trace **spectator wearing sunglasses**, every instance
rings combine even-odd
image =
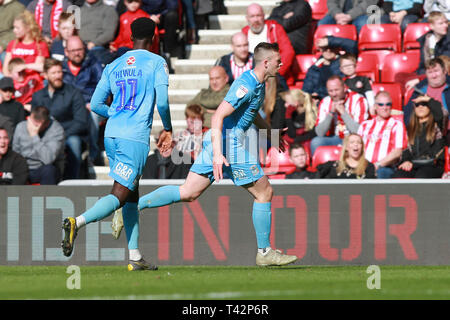
[[[382,179],[391,178],[395,171],[395,166],[401,157],[402,151],[407,145],[407,135],[404,123],[391,117],[392,101],[390,94],[386,91],[380,91],[375,97],[375,117],[369,120],[362,122],[358,129],[358,134],[362,136],[365,147],[365,155],[367,160],[375,164],[376,173],[378,178]]]
[[[414,112],[411,116],[407,126],[408,142],[407,148],[403,152],[401,158],[401,162],[393,176],[395,178],[441,178],[444,172],[445,156],[444,154],[445,140],[442,133],[443,129],[443,113],[441,103],[427,95],[422,95],[413,100],[414,104]]]

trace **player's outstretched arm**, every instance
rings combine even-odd
[[[231,104],[224,99],[217,109],[212,118],[211,123],[211,138],[213,150],[213,169],[214,177],[216,181],[220,181],[223,177],[222,165],[230,166],[226,159],[223,155],[222,148],[222,136],[223,122],[226,117],[232,114],[235,110]]]

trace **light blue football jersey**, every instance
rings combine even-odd
[[[148,145],[152,124],[156,97],[155,92],[155,87],[162,85],[168,86],[168,80],[169,74],[166,62],[163,58],[146,50],[139,49],[129,51],[106,66],[97,87],[102,88],[105,92],[109,92],[113,94],[113,101],[108,110],[109,118],[105,130],[105,137],[120,138],[141,142]]]
[[[232,105],[235,110],[232,114],[225,118],[223,124],[223,138],[234,138],[238,140],[242,139],[246,131],[251,127],[260,107],[263,103],[265,95],[265,83],[260,83],[252,70],[244,72],[238,79],[236,79],[233,83],[224,99],[226,101]]]

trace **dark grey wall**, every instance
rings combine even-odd
[[[450,222],[449,207],[450,184],[407,183],[369,184],[356,183],[328,184],[275,184],[272,205],[272,246],[300,257],[298,264],[311,265],[355,265],[386,264],[450,265]],[[110,225],[112,216],[101,222],[91,224],[80,231],[76,241],[73,255],[69,259],[63,256],[60,247],[62,236],[61,223],[64,217],[78,215],[94,204],[97,199],[110,192],[110,186],[46,186],[6,187],[0,188],[0,265],[7,265],[121,265],[126,264],[128,257],[124,230],[119,241],[112,238]],[[252,201],[250,194],[238,187],[220,184],[211,186],[197,202],[180,204],[158,209],[147,209],[140,217],[140,249],[144,256],[161,265],[255,265],[256,240],[251,217]],[[140,185],[141,195],[150,192],[158,186]]]

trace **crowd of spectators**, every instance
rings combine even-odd
[[[201,136],[211,125],[211,118],[233,81],[244,72],[253,68],[253,49],[261,41],[279,44],[282,64],[278,77],[267,80],[265,99],[260,111],[261,116],[276,129],[287,128],[285,139],[290,146],[288,153],[296,170],[286,178],[440,178],[444,172],[445,148],[450,141],[448,109],[450,105],[449,70],[450,39],[448,30],[450,11],[449,1],[437,0],[339,0],[327,0],[328,13],[318,21],[313,19],[313,9],[307,0],[283,0],[266,15],[261,5],[254,3],[248,6],[245,15],[247,25],[230,38],[231,53],[220,57],[209,71],[209,84],[185,105],[186,129],[175,134],[173,148],[165,155],[154,149],[143,178],[183,178],[201,148]],[[150,17],[158,24],[151,51],[165,57],[170,66],[170,57],[185,58],[185,45],[199,43],[199,30],[209,28],[209,14],[228,14],[223,0],[206,1],[174,0],[0,0],[0,170],[7,179],[8,183],[54,184],[63,179],[83,178],[83,162],[87,153],[88,162],[94,165],[103,165],[101,154],[101,128],[106,120],[90,111],[90,99],[105,65],[132,48],[129,24],[139,17]],[[418,38],[420,59],[416,72],[406,75],[403,91],[414,90],[399,112],[393,110],[392,96],[386,91],[374,92],[372,78],[357,73],[358,41],[328,34],[311,42],[315,27],[327,24],[355,25],[358,34],[365,24],[373,23],[371,14],[374,9],[378,15],[379,23],[399,24],[402,34],[410,23],[428,22],[431,30]],[[312,168],[311,163],[317,149],[323,146],[340,146],[341,158]],[[316,54],[317,58],[307,71],[301,85],[297,86],[296,55]],[[23,167],[16,174],[8,165],[20,157],[27,165],[26,178],[23,182]],[[73,4],[80,8],[80,22],[73,12]],[[184,159],[178,163],[172,163],[174,159]]]

